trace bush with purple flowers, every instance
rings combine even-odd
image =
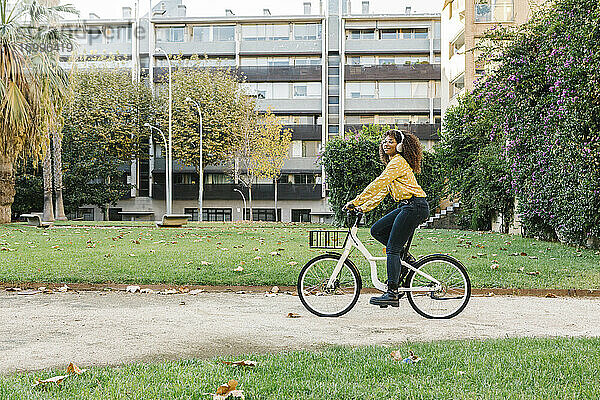
[[[460,104],[447,112],[440,150],[445,155],[442,160],[450,178],[450,188],[461,193],[462,201],[488,219],[494,211],[505,212],[515,196],[526,234],[552,240],[558,239],[573,244],[584,245],[600,238],[600,4],[595,0],[558,0],[534,16],[527,24],[512,30],[501,28],[487,34],[489,46],[483,49],[487,61],[497,64],[495,70],[476,83],[472,92],[461,99]],[[471,218],[478,219],[476,212]]]

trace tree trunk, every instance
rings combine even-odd
[[[48,147],[45,154],[42,167],[43,167],[43,182],[44,194],[43,221],[53,222],[55,220],[54,216],[53,207],[53,198],[52,175],[52,159],[50,142],[48,142]]]
[[[0,224],[11,222],[11,207],[13,203],[15,194],[15,180],[13,164],[12,160],[0,154]]]
[[[53,132],[53,146],[54,176],[54,185],[56,196],[56,219],[60,221],[66,221],[67,219],[64,209],[63,194],[62,167],[62,140],[61,135],[57,132]]]
[[[249,207],[250,213],[249,220],[252,221],[253,221],[253,217],[252,198],[252,183],[250,180],[250,183],[248,187],[249,191]]]
[[[274,196],[275,214],[275,222],[278,222],[277,203],[277,179],[275,176],[274,181]]]

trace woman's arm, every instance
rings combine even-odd
[[[359,206],[365,212],[375,208],[389,192],[389,184],[396,179],[406,174],[407,170],[406,167],[410,168],[407,163],[401,163],[401,157],[397,157],[389,162],[382,174],[378,177],[365,188],[361,194],[351,201],[355,206]]]

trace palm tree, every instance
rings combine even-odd
[[[0,0],[0,223],[11,222],[11,208],[14,198],[14,165],[18,160],[32,159],[37,163],[50,147],[48,132],[59,131],[61,124],[60,113],[65,103],[69,88],[68,75],[59,67],[57,54],[43,53],[27,53],[26,46],[33,44],[56,45],[72,39],[58,28],[55,23],[60,17],[60,13],[77,13],[73,6],[49,6],[36,0],[23,0],[10,7],[7,0]]]

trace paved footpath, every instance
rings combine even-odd
[[[415,313],[404,298],[399,309],[382,309],[367,305],[369,295],[362,295],[357,305],[350,313],[338,318],[318,318],[305,310],[297,297],[289,295],[267,297],[262,294],[205,293],[194,296],[187,294],[174,295],[136,294],[117,292],[93,292],[42,294],[31,296],[17,295],[11,292],[0,292],[0,374],[67,366],[70,361],[83,368],[93,366],[118,364],[137,361],[151,361],[222,355],[239,355],[255,352],[270,352],[298,349],[310,349],[329,344],[360,345],[380,344],[395,345],[404,341],[427,341],[443,339],[568,336],[600,336],[600,300],[588,298],[546,298],[501,296],[472,298],[465,312],[451,320],[427,320]],[[285,318],[289,312],[301,314],[301,318]]]

